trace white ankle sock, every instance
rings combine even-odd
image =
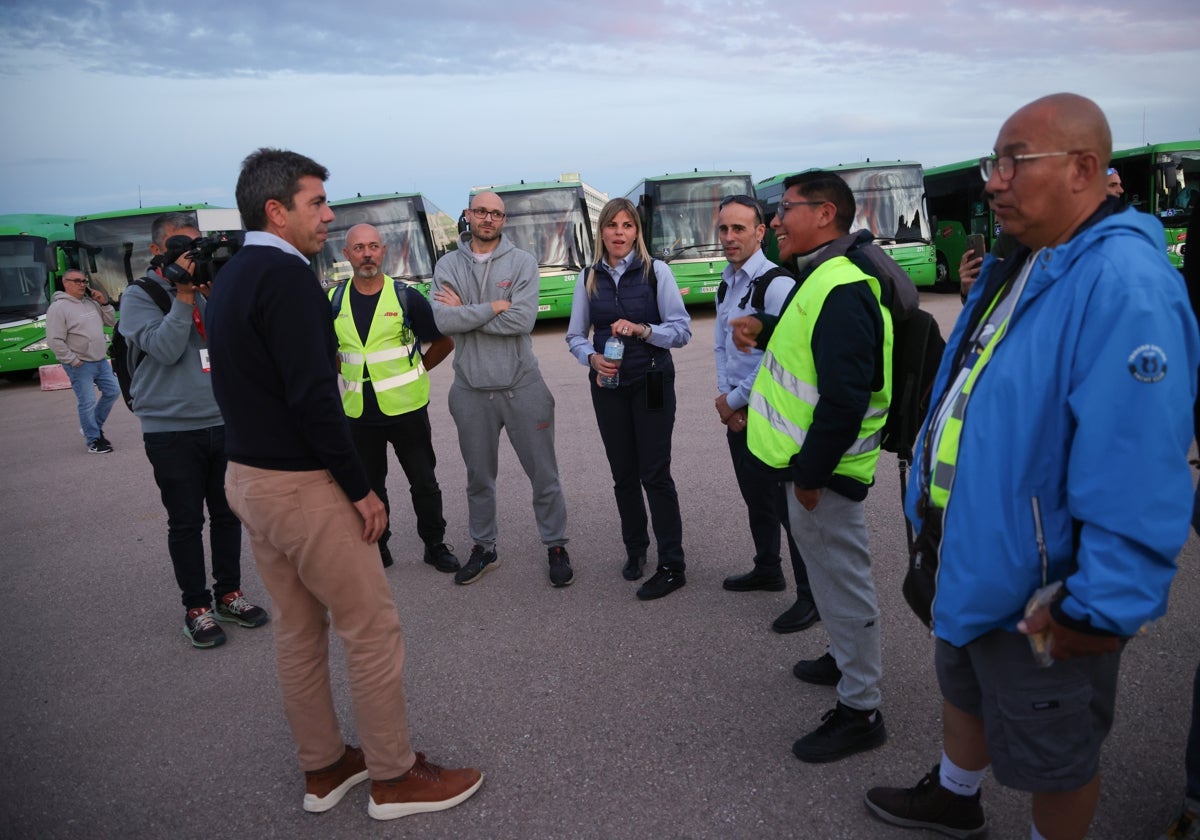
[[[975,771],[962,769],[953,763],[943,751],[940,767],[940,784],[949,791],[958,795],[971,796],[978,792],[981,783],[987,772],[987,768]]]

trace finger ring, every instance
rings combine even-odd
[[[622,334],[628,334],[628,329],[627,327],[623,327],[622,330]]]

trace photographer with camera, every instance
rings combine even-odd
[[[226,464],[224,424],[212,390],[204,321],[209,275],[199,269],[212,252],[195,241],[201,237],[191,213],[169,213],[154,219],[150,250],[155,256],[145,278],[130,285],[123,294],[118,328],[127,341],[133,410],[141,422],[145,449],[168,516],[168,548],[185,610],[184,632],[196,648],[211,648],[225,643],[225,634],[217,621],[234,622],[244,627],[260,627],[270,619],[265,610],[246,601],[242,594],[240,573],[241,525],[227,503],[224,487]],[[213,584],[211,594],[207,584],[203,541],[204,505],[208,508]]]

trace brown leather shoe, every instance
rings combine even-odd
[[[306,811],[317,813],[326,811],[337,805],[351,788],[368,778],[368,774],[363,753],[359,748],[347,745],[344,754],[337,762],[321,770],[305,772],[306,791],[303,806]]]
[[[368,812],[371,817],[380,820],[388,820],[418,813],[438,811],[456,806],[474,794],[482,784],[482,774],[474,768],[446,769],[426,761],[424,754],[417,752],[414,766],[401,777],[387,781],[372,780]]]

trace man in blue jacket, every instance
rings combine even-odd
[[[1000,129],[993,155],[980,161],[992,208],[1003,229],[1024,247],[1000,263],[989,255],[948,342],[915,458],[907,514],[920,528],[926,560],[937,559],[935,593],[931,605],[937,675],[944,702],[942,760],[914,789],[876,788],[867,793],[867,808],[887,822],[969,838],[987,831],[978,789],[989,763],[1001,784],[1032,793],[1032,838],[1083,838],[1099,799],[1099,754],[1113,718],[1120,653],[1129,637],[1165,612],[1176,556],[1187,536],[1192,496],[1188,454],[1200,340],[1182,282],[1165,257],[1160,223],[1106,197],[1106,168],[1111,155],[1111,133],[1096,103],[1074,94],[1055,94],[1020,108]]]

